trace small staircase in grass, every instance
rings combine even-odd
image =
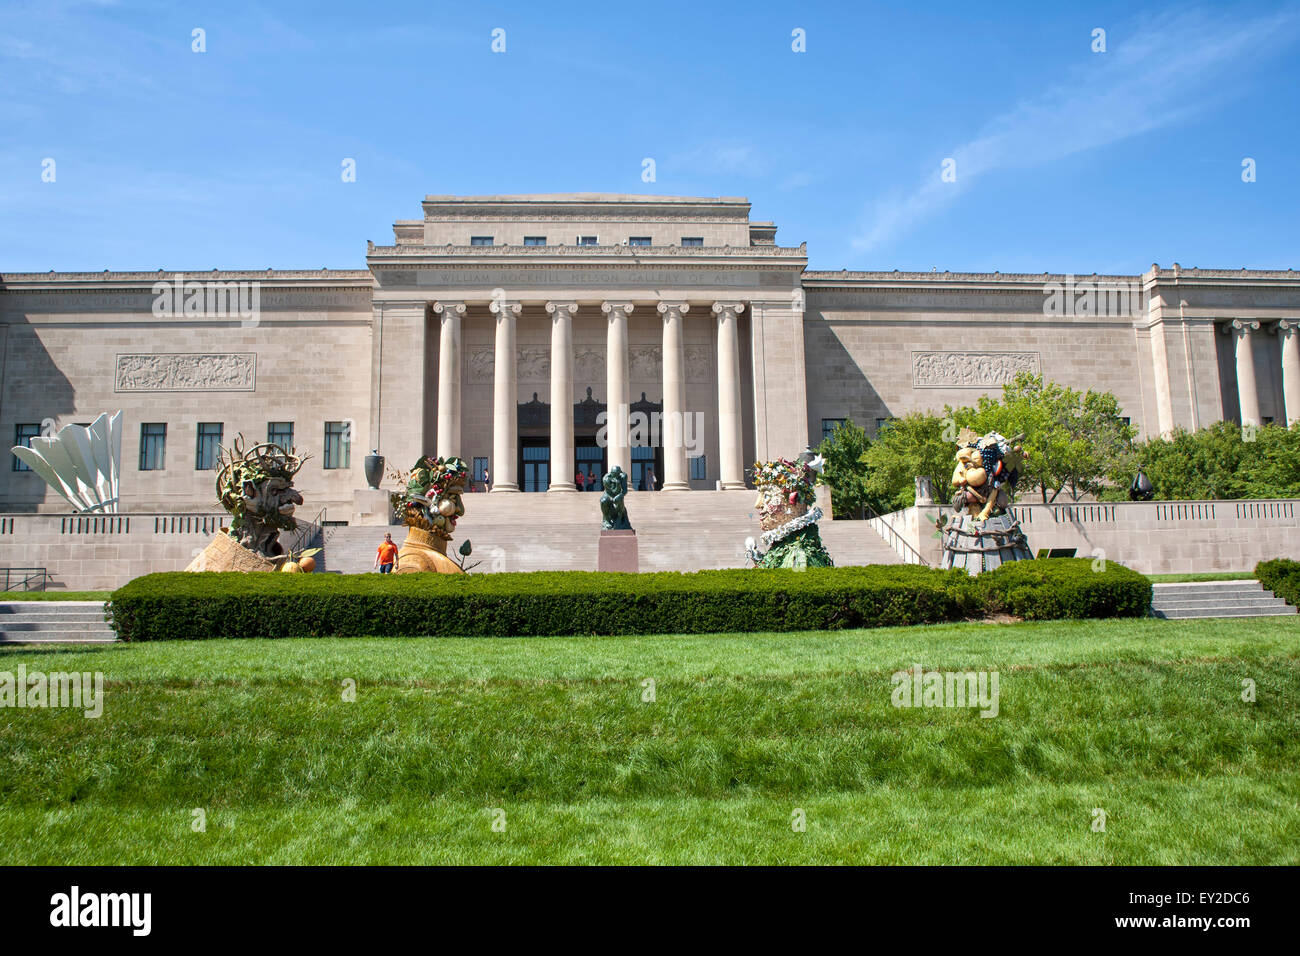
[[[1152,616],[1169,619],[1251,617],[1295,615],[1298,610],[1266,589],[1256,580],[1217,581],[1180,583],[1157,583],[1153,584]]]
[[[117,640],[116,634],[104,619],[104,603],[97,601],[0,601],[0,644],[95,643],[109,643]]]

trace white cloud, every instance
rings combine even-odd
[[[1292,38],[1298,22],[1294,9],[1257,19],[1212,18],[1200,11],[1166,14],[1137,25],[1127,38],[1112,30],[1109,53],[1093,54],[1087,65],[1074,71],[1069,80],[992,118],[975,137],[946,153],[955,161],[956,182],[943,182],[937,161],[913,190],[884,197],[874,204],[868,225],[852,243],[857,250],[870,250],[899,235],[913,222],[931,216],[972,187],[982,175],[993,171],[1038,166],[1176,123],[1226,95],[1223,81],[1230,68],[1259,58]]]

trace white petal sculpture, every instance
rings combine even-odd
[[[12,448],[13,453],[39,475],[79,512],[117,513],[121,451],[121,429],[122,411],[113,415],[101,414],[89,427],[67,424],[53,437],[35,437],[30,440],[30,447],[16,446]]]

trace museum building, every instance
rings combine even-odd
[[[305,498],[339,522],[356,516],[364,455],[376,448],[392,467],[406,469],[423,453],[460,456],[499,494],[575,492],[582,478],[621,464],[635,488],[689,491],[745,488],[752,461],[796,454],[849,418],[874,432],[892,417],[970,403],[1026,370],[1073,387],[1110,390],[1144,437],[1224,420],[1261,423],[1300,419],[1300,273],[1154,266],[1137,276],[809,271],[806,245],[780,245],[775,223],[751,220],[747,199],[595,194],[425,197],[421,218],[395,222],[393,245],[368,245],[365,270],[53,273],[0,274],[0,433],[18,444],[70,422],[87,423],[102,412],[124,411],[120,510],[134,512],[212,511],[216,450],[236,437],[281,442],[313,456],[296,479]],[[67,511],[67,504],[13,456],[0,473],[0,513]]]

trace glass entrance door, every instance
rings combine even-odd
[[[531,444],[525,441],[522,450],[522,492],[546,492],[549,486],[549,443]]]
[[[578,472],[582,472],[587,480],[581,487],[586,491],[594,491],[598,489],[604,473],[604,450],[598,446],[594,438],[577,438],[575,446],[575,479]]]

